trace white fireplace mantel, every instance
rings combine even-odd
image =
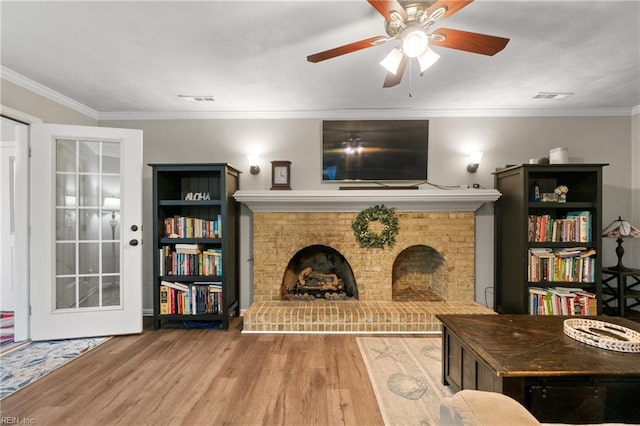
[[[363,190],[240,190],[235,192],[233,196],[238,201],[246,205],[254,212],[321,212],[325,211],[340,212],[360,211],[372,206],[383,204],[387,207],[393,207],[398,211],[476,211],[483,203],[496,201],[501,195],[496,189],[453,189],[449,190],[437,189],[419,190],[395,189],[368,189]]]

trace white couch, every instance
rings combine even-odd
[[[529,426],[550,425],[559,426],[559,423],[541,423],[520,404],[513,399],[500,393],[471,390],[463,390],[456,393],[451,397],[445,399],[440,407],[440,425],[445,426]],[[610,426],[623,424],[617,423],[606,423]]]

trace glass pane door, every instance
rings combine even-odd
[[[57,139],[55,144],[56,204],[55,280],[54,310],[79,310],[121,307],[122,303],[120,255],[121,228],[120,203],[121,197],[120,142],[86,140]]]
[[[30,336],[33,341],[138,333],[142,332],[142,130],[35,123],[30,126],[30,222],[31,226],[30,249]]]

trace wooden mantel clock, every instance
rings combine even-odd
[[[272,167],[272,173],[271,190],[291,190],[291,161],[271,161]]]

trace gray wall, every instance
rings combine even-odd
[[[640,112],[632,116],[631,133],[632,137],[631,144],[631,154],[629,160],[631,164],[631,193],[632,205],[630,219],[635,226],[640,227]],[[630,266],[640,267],[640,239],[633,239],[625,243],[626,250],[630,256],[630,262],[628,262]]]
[[[507,164],[516,164],[547,155],[550,148],[568,146],[571,161],[583,163],[610,163],[604,170],[604,222],[608,223],[619,215],[631,217],[631,165],[632,117],[568,117],[561,118],[430,118],[429,177],[431,182],[443,185],[468,185],[476,183],[488,188],[493,188],[492,171]],[[138,128],[144,131],[144,162],[227,162],[242,170],[241,189],[268,189],[270,185],[270,160],[292,160],[292,189],[336,189],[338,185],[321,183],[321,119],[231,119],[226,120],[157,120],[135,121],[100,121],[100,126]],[[478,210],[476,236],[477,252],[476,281],[476,301],[485,304],[485,292],[491,302],[493,275],[493,215],[491,206],[487,205]],[[250,305],[250,213],[244,208],[241,224],[241,309]],[[145,241],[151,241],[151,169],[145,166],[144,177]],[[151,246],[145,245],[145,307],[151,307]],[[466,170],[467,152],[475,149],[484,151],[484,156],[478,172],[470,175]],[[255,176],[248,173],[248,153],[261,156],[261,173]],[[614,263],[614,242],[606,241],[603,259],[605,265]]]
[[[45,123],[97,126],[97,120],[51,100],[45,97],[25,89],[7,80],[0,79],[0,104],[41,119]]]
[[[634,224],[640,223],[640,114],[629,117],[434,118],[430,118],[429,181],[443,185],[469,185],[476,183],[488,188],[493,188],[492,171],[507,164],[516,164],[547,155],[550,148],[565,146],[569,149],[570,161],[585,163],[610,163],[604,170],[604,224],[620,216],[631,219]],[[151,170],[145,164],[155,162],[228,162],[244,172],[241,176],[241,189],[268,189],[270,185],[270,160],[292,160],[292,189],[336,189],[336,184],[321,184],[321,119],[270,119],[98,121],[7,81],[1,80],[1,104],[51,123],[57,123],[143,129],[144,133],[144,162],[143,209],[146,241],[151,241]],[[477,213],[476,242],[476,300],[483,304],[487,295],[491,306],[493,274],[493,207],[485,204]],[[241,223],[241,309],[250,305],[250,212],[244,207]],[[151,266],[152,246],[148,243],[144,248],[144,306],[148,311],[152,308]],[[625,264],[640,265],[640,240],[627,240],[625,244]],[[466,173],[467,152],[480,149],[485,154],[477,174]],[[260,155],[262,171],[257,177],[248,173],[249,166],[247,158],[249,154]],[[604,243],[603,264],[615,264],[614,242],[607,238]],[[336,115],[326,119],[341,119]]]

